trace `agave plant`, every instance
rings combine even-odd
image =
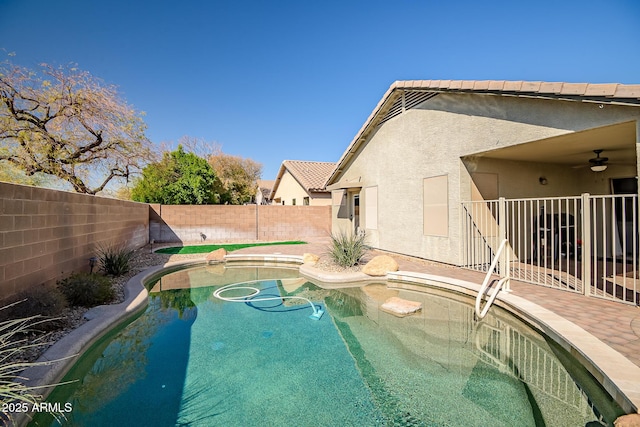
[[[329,251],[329,255],[335,263],[343,267],[351,267],[356,265],[363,258],[369,248],[365,243],[365,233],[349,233],[342,231],[331,235],[331,242]]]
[[[129,270],[134,251],[128,248],[124,245],[109,245],[107,246],[99,246],[97,250],[98,259],[100,267],[107,275],[118,276],[122,275],[128,272]]]

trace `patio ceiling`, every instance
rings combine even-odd
[[[482,157],[496,159],[565,165],[575,167],[589,165],[588,160],[595,157],[593,150],[600,149],[604,150],[600,156],[609,158],[608,165],[636,165],[636,125],[634,121],[619,124],[597,128],[585,131],[571,133],[555,137],[479,153],[474,153],[472,157]]]

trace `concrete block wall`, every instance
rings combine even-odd
[[[41,284],[51,284],[74,272],[89,270],[88,259],[95,254],[95,250],[99,245],[120,244],[124,243],[133,248],[144,246],[148,242],[149,230],[149,206],[145,204],[0,182],[0,301],[24,289]]]
[[[331,206],[288,206],[269,205],[265,206],[260,206],[258,210],[258,240],[301,240],[312,237],[328,237],[331,231]]]
[[[89,270],[89,259],[100,245],[125,244],[132,248],[143,247],[151,238],[157,242],[272,241],[283,240],[302,240],[317,237],[327,237],[331,228],[331,206],[221,206],[217,205],[197,206],[183,206],[152,205],[0,182],[0,302],[24,289],[41,284],[52,284],[71,273]]]
[[[175,205],[177,206],[152,204],[150,218],[150,238],[157,242],[190,242],[286,240],[301,240],[316,237],[325,237],[329,234],[331,227],[330,206],[265,206],[257,205],[231,206],[215,205],[197,206]]]
[[[157,242],[199,242],[237,240],[256,240],[256,214],[255,205],[230,206],[220,205],[165,205],[151,204],[150,238]]]

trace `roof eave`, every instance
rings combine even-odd
[[[393,82],[383,96],[347,148],[337,163],[335,168],[325,183],[325,187],[329,187],[335,183],[344,170],[345,166],[360,146],[367,139],[369,131],[377,125],[377,120],[386,105],[393,100],[393,93],[405,90],[425,90],[441,93],[467,93],[522,97],[531,98],[629,106],[640,106],[640,85],[572,83],[552,82],[502,81],[433,80],[409,80]]]
[[[285,169],[285,164],[286,160],[284,161],[283,161],[280,167],[275,181],[272,189],[271,194],[275,195],[278,188],[283,175],[286,168]]]

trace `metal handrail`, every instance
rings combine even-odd
[[[505,251],[505,258],[504,267],[506,270],[504,277],[500,278],[497,283],[496,287],[483,308],[481,310],[481,305],[482,299],[487,291],[492,273],[494,270],[502,252],[509,242],[505,238],[501,243],[488,270],[479,292],[476,298],[475,307],[475,313],[477,318],[480,319],[484,318],[496,298],[498,293],[503,287],[508,288],[510,278],[509,257],[509,253]]]

